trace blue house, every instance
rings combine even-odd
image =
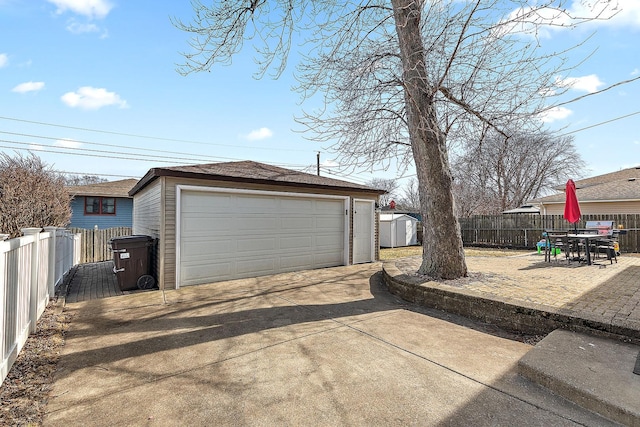
[[[123,180],[76,186],[68,186],[67,191],[73,198],[71,202],[72,215],[69,227],[74,228],[94,229],[95,228],[102,229],[116,227],[132,227],[133,198],[127,194],[139,180],[135,179]]]

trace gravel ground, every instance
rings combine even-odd
[[[70,321],[70,315],[66,313],[56,313],[56,306],[52,302],[45,310],[37,325],[37,331],[29,337],[0,388],[0,426],[37,426],[41,425],[53,376],[55,372],[61,348],[64,344],[64,336]]]

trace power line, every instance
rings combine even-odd
[[[122,136],[160,141],[177,142],[211,146],[216,146],[238,148],[236,145],[213,143],[209,142],[161,137],[112,131],[87,128],[70,126],[22,119],[0,116],[0,119],[12,121],[60,128],[113,135]],[[273,147],[255,146],[244,146],[240,148],[254,149],[258,149],[270,151],[296,151],[300,152],[317,151],[315,150],[289,149]]]
[[[65,139],[38,135],[1,131],[0,130],[0,134],[6,134],[15,136],[19,136],[31,138],[43,139],[60,141],[64,141],[75,142],[83,144],[93,145],[134,150],[149,152],[154,152],[168,154],[174,154],[196,156],[200,156],[200,154],[191,154],[183,152],[179,152],[171,151],[132,147],[120,145],[113,144],[99,143],[81,140],[73,139]],[[75,148],[73,147],[60,147],[63,148]]]
[[[560,136],[564,136],[579,132],[606,124],[623,119],[639,114],[640,114],[640,111],[636,111],[636,112],[621,116],[602,122],[582,128],[569,132],[563,134]]]
[[[176,162],[181,163],[198,161],[201,159],[186,157],[172,157],[155,155],[147,156],[149,155],[126,152],[111,151],[68,147],[59,147],[43,146],[33,147],[34,143],[0,139],[0,142],[7,143],[30,146],[32,151],[42,151],[52,153],[64,154],[83,155],[89,156],[113,158],[137,160],[150,161],[159,161],[167,163],[172,163]],[[62,150],[70,150],[68,151],[57,151],[40,149],[40,147],[54,148]],[[107,155],[128,156],[135,156],[138,158],[118,157],[112,157]],[[99,153],[97,154],[89,154],[69,152],[73,150],[74,151],[90,153]],[[219,157],[219,159],[228,160],[237,160],[239,159],[234,159]]]

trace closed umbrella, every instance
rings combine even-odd
[[[577,199],[576,192],[576,188],[575,184],[573,180],[569,179],[566,184],[565,193],[566,200],[565,198],[564,218],[570,223],[574,223],[574,233],[578,234],[577,233],[577,223],[580,219],[581,215],[580,207]],[[580,259],[579,246],[576,245],[577,253],[577,259]]]
[[[573,223],[576,230],[577,230],[577,223],[580,219],[581,215],[580,207],[577,199],[576,192],[576,188],[575,184],[573,180],[569,179],[566,184],[565,194],[566,198],[564,212],[564,217],[569,223]]]

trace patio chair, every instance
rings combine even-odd
[[[596,240],[595,249],[595,254],[598,258],[600,253],[605,253],[607,258],[612,265],[614,260],[617,264],[617,255],[615,245],[615,239],[611,238],[605,238]]]
[[[569,244],[567,235],[568,233],[564,231],[547,231],[546,233],[547,243],[545,247],[545,261],[550,262],[552,256],[557,261],[558,252],[565,254],[565,258],[569,261]]]

